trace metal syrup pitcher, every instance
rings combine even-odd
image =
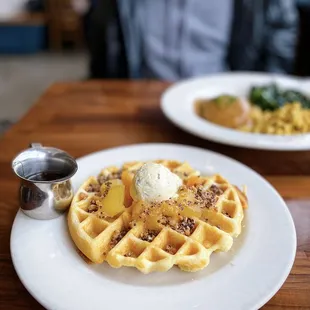
[[[65,152],[56,148],[48,147],[44,147],[40,144],[34,142],[30,147],[16,156],[12,163],[12,167],[15,173],[20,179],[19,198],[21,210],[27,215],[32,218],[44,220],[58,217],[70,206],[73,195],[73,191],[70,178],[76,173],[78,167],[75,159]]]

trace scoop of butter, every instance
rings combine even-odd
[[[163,165],[149,162],[141,166],[141,167],[136,173],[132,183],[130,194],[135,201],[142,200],[150,202],[160,202],[176,196],[179,188],[182,184],[182,180],[175,174]]]

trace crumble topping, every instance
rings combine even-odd
[[[163,225],[166,226],[170,226],[171,228],[176,226],[177,225],[177,221],[171,217],[169,216],[162,215],[157,221],[158,223]]]
[[[177,248],[174,246],[168,244],[164,249],[164,251],[165,251],[170,254],[173,255],[177,252]]]
[[[87,212],[90,213],[98,212],[99,209],[98,217],[101,219],[107,216],[101,211],[102,209],[102,202],[101,200],[106,197],[111,187],[112,182],[106,182],[106,187],[103,193],[98,192],[98,194],[96,191],[96,196],[94,196],[89,205],[88,208]],[[99,190],[100,192],[100,187],[98,184]]]
[[[94,200],[92,200],[90,205],[88,207],[87,212],[90,213],[94,213],[98,211],[98,209],[99,209]]]
[[[143,232],[140,237],[141,240],[149,242],[152,242],[158,234],[158,232],[153,230],[146,230],[148,231]]]
[[[97,215],[99,219],[104,219],[108,217],[105,213],[100,210],[97,214]]]
[[[100,192],[100,185],[98,184],[91,184],[87,186],[85,190],[87,191],[85,192],[91,193],[92,191],[92,193],[96,192],[94,193]]]
[[[214,193],[215,195],[219,196],[223,194],[223,190],[218,187],[217,185],[213,184],[212,184],[210,188],[210,191]]]
[[[196,190],[195,197],[196,201],[200,204],[201,204],[201,207],[208,208],[216,209],[215,205],[218,200],[218,196],[212,191],[204,190],[202,186],[198,186]]]
[[[122,171],[122,169],[119,169],[118,171],[105,174],[100,174],[97,179],[100,185],[101,185],[107,181],[115,179],[121,179]]]
[[[182,219],[181,222],[177,223],[178,224],[173,227],[172,228],[176,231],[184,235],[188,236],[192,234],[194,230],[195,226],[195,222],[193,219],[185,217],[185,218]]]
[[[193,233],[195,226],[195,220],[190,218],[186,217],[179,216],[180,221],[179,222],[176,220],[170,217],[166,216],[162,216],[161,219],[157,220],[158,223],[166,226],[170,226],[173,230],[177,231],[177,232],[187,236],[191,235]]]
[[[103,193],[102,192],[100,198],[105,198],[107,195],[111,187],[112,183],[111,182],[107,182],[105,183],[106,187]]]
[[[123,256],[128,257],[134,258],[137,256],[132,252],[130,251],[128,252]]]
[[[110,243],[110,247],[111,249],[116,246],[127,233],[130,230],[128,229],[122,229],[121,231],[117,230],[114,233],[111,239]]]
[[[83,200],[87,199],[88,195],[85,193],[81,192],[79,195],[79,199],[82,200]]]

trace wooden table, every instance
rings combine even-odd
[[[280,290],[263,309],[310,309],[310,198],[310,161],[310,152],[274,152],[250,150],[221,145],[202,140],[182,131],[166,120],[159,108],[159,97],[169,84],[161,82],[138,82],[111,81],[103,82],[59,83],[50,87],[24,118],[9,130],[0,140],[0,283],[0,309],[42,309],[21,284],[14,270],[10,255],[9,242],[11,226],[18,208],[17,194],[18,182],[11,170],[11,159],[31,142],[38,142],[66,150],[76,157],[107,148],[127,144],[147,142],[168,142],[194,145],[214,150],[232,157],[248,165],[266,177],[278,190],[288,203],[295,222],[298,238],[298,250],[294,266],[286,282]]]

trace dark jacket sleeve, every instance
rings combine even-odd
[[[228,62],[231,70],[261,71],[276,72],[285,72],[289,73],[293,71],[294,66],[299,18],[295,0],[235,0],[234,14],[228,58]]]
[[[124,78],[128,77],[127,68],[127,62],[124,47],[122,34],[120,25],[117,5],[117,1],[113,0],[97,0],[96,5],[92,12],[90,19],[89,40],[90,66],[89,65],[90,78]]]
[[[283,72],[292,73],[294,68],[296,48],[298,34],[299,18],[295,0],[268,0],[268,5],[266,9],[266,16],[265,18],[266,22],[264,34],[263,59],[262,65],[264,71],[275,72]]]

